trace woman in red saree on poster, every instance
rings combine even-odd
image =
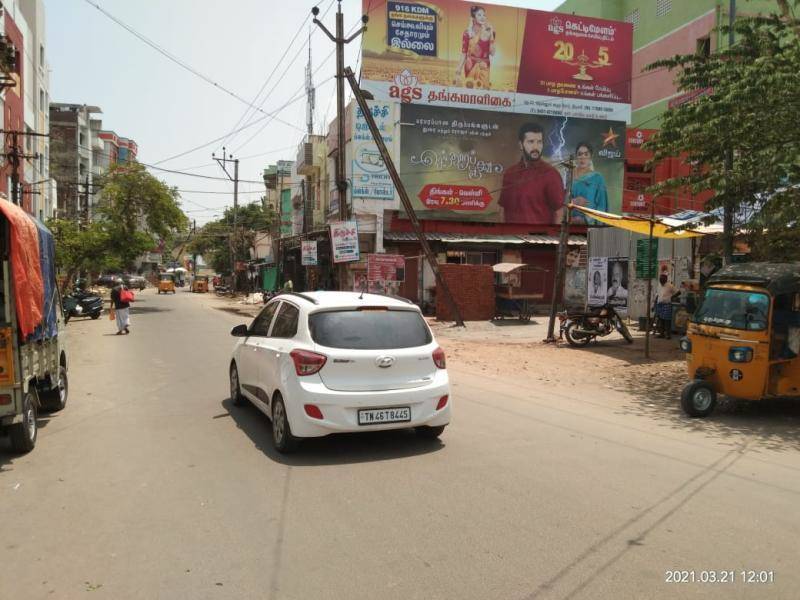
[[[496,32],[487,18],[485,8],[475,5],[470,8],[471,17],[470,22],[462,37],[462,58],[456,70],[456,84],[463,78],[463,84],[466,88],[491,89],[490,73],[491,59],[495,53],[495,44]]]

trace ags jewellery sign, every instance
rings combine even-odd
[[[362,55],[362,87],[372,92],[376,100],[435,106],[474,108],[493,111],[625,121],[631,121],[632,24],[623,22],[495,5],[484,5],[458,0],[388,1],[377,7],[375,0],[363,0],[363,10],[370,13],[371,27],[365,32]]]
[[[330,224],[330,233],[334,263],[350,262],[359,261],[360,259],[358,235],[358,230],[356,221],[339,221]]]

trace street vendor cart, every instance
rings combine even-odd
[[[542,301],[545,297],[544,289],[546,269],[523,263],[499,263],[493,266],[497,279],[495,286],[495,314],[492,320],[501,320],[507,317],[512,318],[517,318],[522,321],[529,321],[532,315],[532,304],[537,301]]]

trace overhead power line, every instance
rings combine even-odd
[[[293,124],[276,117],[247,101],[246,99],[218,83],[206,75],[200,72],[183,61],[168,51],[116,17],[91,0],[85,0],[86,3],[94,7],[108,18],[146,44],[185,70],[232,97],[251,108],[267,116],[272,116],[282,123],[295,129],[303,131],[303,129]]]

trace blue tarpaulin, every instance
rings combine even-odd
[[[37,340],[55,337],[58,332],[57,326],[58,294],[56,281],[55,248],[54,237],[47,227],[36,218],[31,217],[37,227],[39,240],[39,253],[44,292],[44,319],[36,328],[30,339]]]

